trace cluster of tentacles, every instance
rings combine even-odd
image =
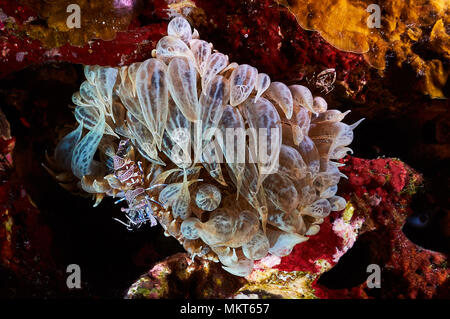
[[[341,175],[337,161],[347,154],[357,124],[347,125],[341,122],[347,113],[328,109],[324,98],[313,96],[308,88],[300,85],[287,86],[280,82],[271,82],[269,76],[246,64],[229,63],[227,56],[214,50],[212,44],[203,41],[184,18],[176,17],[168,24],[168,35],[160,39],[151,59],[119,68],[85,66],[86,80],[72,99],[75,106],[74,114],[79,126],[59,141],[48,169],[65,188],[95,195],[96,206],[107,194],[128,205],[122,209],[124,216],[120,222],[131,228],[159,222],[168,236],[176,237],[190,254],[220,261],[227,271],[244,277],[252,271],[254,262],[270,254],[284,256],[290,253],[293,247],[319,232],[321,222],[333,211],[342,210],[346,204],[344,198],[335,195]]]

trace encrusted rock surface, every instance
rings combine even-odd
[[[282,260],[272,260],[268,271],[261,271],[246,284],[246,290],[265,289],[266,295],[276,296],[336,298],[395,297],[414,298],[449,297],[447,255],[422,248],[405,237],[401,229],[408,215],[422,212],[445,216],[438,220],[444,243],[449,237],[448,180],[450,155],[448,101],[430,99],[423,95],[424,74],[417,71],[408,54],[397,57],[388,51],[386,68],[382,74],[369,66],[362,55],[343,52],[330,45],[316,32],[303,30],[288,9],[271,1],[202,0],[190,1],[155,1],[141,8],[141,12],[111,41],[92,39],[82,47],[48,41],[54,30],[44,30],[47,23],[45,15],[38,17],[38,9],[26,4],[34,1],[0,0],[0,106],[12,124],[12,133],[1,140],[1,152],[6,160],[0,163],[1,193],[1,272],[11,290],[2,291],[2,296],[67,296],[71,294],[65,286],[65,268],[68,263],[80,262],[86,271],[86,284],[79,294],[83,296],[123,296],[130,283],[153,264],[178,251],[178,244],[147,230],[131,234],[110,220],[114,208],[105,204],[94,212],[88,199],[69,196],[52,181],[41,166],[46,149],[51,150],[62,127],[71,123],[70,96],[82,81],[80,67],[69,63],[81,64],[124,65],[149,58],[156,42],[166,30],[169,16],[181,12],[197,27],[201,34],[234,60],[253,64],[275,79],[298,84],[317,84],[315,93],[322,95],[324,88],[336,87],[324,98],[343,111],[351,108],[350,121],[363,117],[367,119],[360,127],[354,147],[357,156],[372,158],[385,155],[402,159],[364,160],[350,157],[343,171],[350,179],[340,186],[341,193],[352,205],[328,218],[321,232],[331,242],[316,249],[304,245]],[[424,57],[435,51],[446,67],[442,28],[438,25],[422,32],[435,35],[414,40],[415,32],[407,33],[405,52]],[[317,281],[318,274],[335,265],[329,273],[359,264],[362,274],[355,282],[331,288],[324,275]],[[377,262],[382,268],[382,289],[368,289],[363,283],[367,276],[366,265]],[[276,278],[285,273],[290,274],[292,288],[300,282],[306,288],[301,291],[281,290]],[[336,82],[322,81],[316,75],[330,67],[336,70]],[[411,196],[417,189],[426,199],[424,207],[411,206]],[[354,249],[365,251],[366,259],[351,258]],[[424,175],[425,182],[406,165],[402,161],[407,162]],[[448,82],[439,88],[448,97]],[[29,31],[40,28],[42,33]],[[442,244],[439,251],[447,251]]]
[[[148,272],[140,277],[127,291],[125,298],[130,299],[139,299],[144,298],[148,299],[169,298],[226,298],[231,296],[246,281],[242,278],[234,276],[225,271],[221,268],[220,264],[206,260],[197,258],[193,261],[186,253],[178,253],[153,266]]]

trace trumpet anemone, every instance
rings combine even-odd
[[[252,270],[256,261],[270,254],[282,257],[289,254],[295,245],[303,242],[320,231],[320,225],[330,212],[342,210],[347,202],[335,194],[341,176],[338,160],[352,150],[348,146],[353,138],[353,129],[359,124],[348,125],[341,122],[348,112],[328,109],[326,101],[321,97],[314,97],[307,87],[299,85],[288,86],[280,82],[272,82],[269,76],[246,64],[230,63],[227,56],[213,49],[213,45],[200,39],[197,31],[182,17],[175,17],[168,25],[168,35],[160,39],[150,59],[119,68],[95,66],[84,66],[86,79],[72,98],[75,108],[74,113],[78,126],[57,144],[48,169],[66,189],[93,194],[96,206],[107,195],[126,205],[123,220],[116,219],[131,229],[146,224],[163,226],[166,235],[175,237],[193,257],[198,256],[222,263],[224,269],[238,276],[247,276]]]

